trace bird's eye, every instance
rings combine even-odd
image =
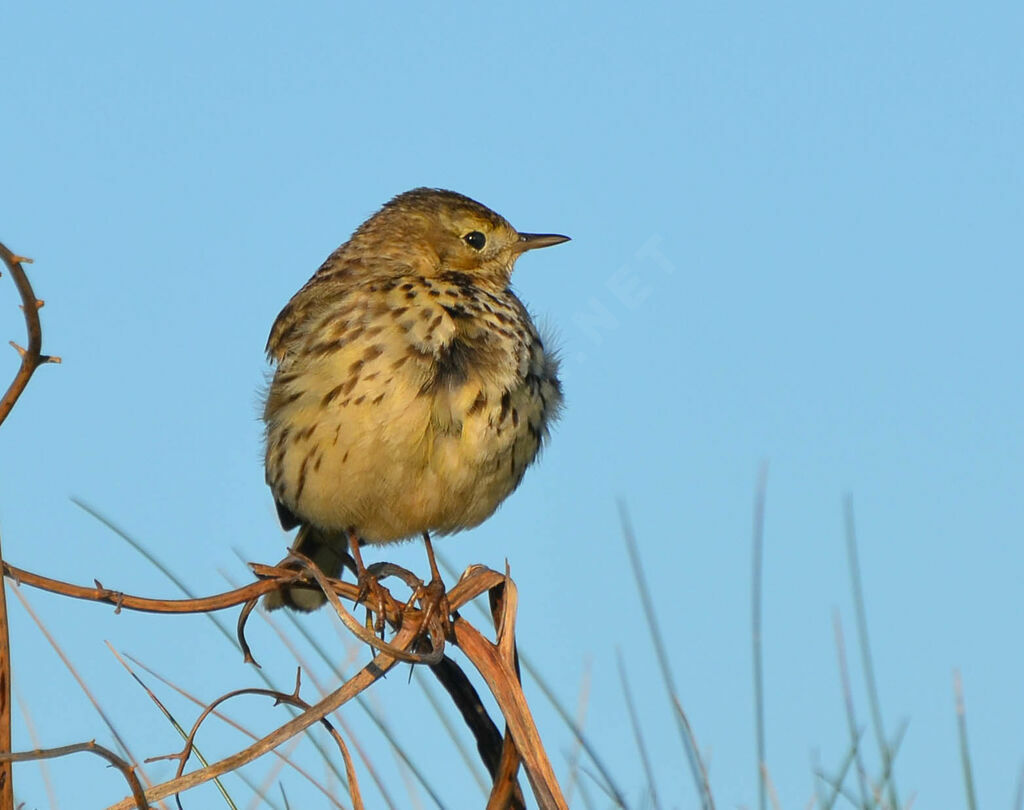
[[[478,231],[472,231],[463,236],[464,241],[476,250],[480,250],[486,245],[486,238],[484,234]]]

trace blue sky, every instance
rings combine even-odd
[[[684,704],[704,752],[719,808],[757,805],[750,646],[750,535],[757,468],[768,461],[764,625],[768,767],[784,807],[806,806],[813,792],[812,757],[835,769],[848,747],[833,633],[833,611],[855,637],[843,547],[842,497],[852,493],[882,707],[890,730],[910,721],[895,767],[902,798],[923,806],[964,806],[951,683],[953,667],[962,669],[978,793],[983,804],[1008,805],[1024,758],[1022,615],[1024,423],[1020,369],[1024,194],[1024,15],[1016,4],[617,4],[377,7],[327,3],[210,8],[205,3],[76,5],[40,2],[7,8],[0,76],[5,122],[0,137],[0,240],[37,261],[30,271],[44,308],[45,346],[65,363],[42,369],[0,433],[0,529],[6,558],[32,571],[154,595],[175,595],[163,577],[69,499],[82,498],[122,525],[202,593],[247,576],[235,556],[273,563],[285,547],[263,479],[258,415],[265,337],[278,310],[349,232],[393,194],[422,184],[456,189],[492,206],[522,230],[569,233],[572,243],[521,260],[514,287],[561,344],[567,409],[541,462],[490,522],[438,545],[454,566],[509,563],[521,594],[520,643],[571,707],[589,670],[588,730],[633,803],[643,807],[643,784],[615,667],[616,648],[624,654],[667,807],[698,806],[657,677],[618,526],[617,500],[629,505]],[[143,756],[174,750],[175,737],[101,644],[105,638],[209,699],[257,679],[201,619],[132,616],[25,592]],[[98,718],[17,604],[12,606],[14,678],[44,746],[108,737]],[[375,693],[398,736],[434,772],[447,807],[481,806],[480,795],[403,673]],[[63,806],[104,806],[125,790],[98,762],[71,760],[50,765]],[[572,739],[534,688],[527,687],[557,769],[563,774]],[[295,662],[272,636],[253,629],[265,671],[290,686]],[[0,279],[0,334],[24,336],[12,286]],[[36,765],[17,766],[17,789],[29,806],[47,806]],[[419,545],[385,549],[389,560],[424,568]],[[243,711],[265,730],[284,720],[278,711],[247,704]],[[391,757],[357,711],[352,721],[381,761]],[[860,723],[868,719],[857,657],[850,651]],[[341,650],[327,616],[305,624]],[[308,794],[301,778],[284,776],[290,801]],[[211,731],[208,754],[238,744]],[[32,745],[22,720],[15,719],[19,747]],[[17,369],[13,352],[0,362],[5,379]]]

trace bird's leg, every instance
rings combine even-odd
[[[424,531],[423,537],[432,576],[430,582],[418,589],[413,595],[413,599],[419,599],[424,614],[421,626],[425,631],[435,613],[440,618],[444,635],[449,636],[451,631],[450,615],[451,611],[447,598],[446,588],[441,578],[428,532]]]
[[[385,591],[378,581],[376,576],[368,572],[362,560],[358,535],[353,528],[347,531],[350,554],[355,562],[357,583],[359,590],[356,600],[357,603],[365,603],[368,611],[375,614],[374,619],[374,631],[383,638],[386,618],[386,604]]]

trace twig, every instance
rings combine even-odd
[[[252,564],[253,571],[263,579],[249,585],[209,597],[177,600],[156,599],[129,595],[117,590],[108,589],[98,582],[91,588],[64,582],[33,573],[4,562],[3,574],[21,585],[26,585],[73,598],[104,603],[115,607],[115,612],[125,609],[155,613],[206,613],[237,606],[279,588],[306,579],[302,573],[294,570],[256,564]],[[354,602],[358,594],[357,585],[331,580],[332,589]]]
[[[145,612],[176,613],[207,612],[248,603],[281,586],[312,580],[327,596],[348,628],[381,652],[349,682],[285,725],[244,750],[211,765],[148,789],[147,796],[151,801],[185,790],[243,765],[304,730],[368,687],[399,660],[432,664],[442,657],[446,635],[439,615],[430,620],[422,605],[418,608],[395,601],[389,594],[383,613],[387,622],[400,629],[389,644],[369,635],[343,607],[339,595],[354,602],[358,596],[357,586],[327,578],[306,560],[292,559],[306,569],[250,565],[261,580],[245,587],[203,599],[169,600],[143,598],[104,588],[98,581],[92,589],[44,577],[4,564],[5,573],[17,581],[63,595]],[[481,650],[469,656],[494,689],[497,683],[507,693],[499,702],[511,729],[502,756],[503,771],[513,785],[520,749],[526,748],[527,772],[543,807],[565,807],[525,702],[518,680],[514,638],[514,607],[500,612],[498,642],[489,655]],[[505,604],[515,603],[515,591],[506,577],[479,565],[469,568],[447,596],[452,611],[479,595],[497,587],[511,594]],[[424,656],[413,642],[422,638],[430,641],[431,651]],[[474,630],[466,626],[462,634],[472,648]],[[351,779],[354,770],[346,750],[342,750]],[[132,807],[128,798],[110,810]],[[431,623],[424,635],[421,625],[425,618]]]
[[[0,257],[7,267],[20,295],[27,333],[27,348],[23,348],[12,341],[11,345],[18,351],[21,361],[18,371],[8,388],[0,399],[0,425],[4,422],[25,389],[36,368],[48,362],[59,363],[61,358],[42,355],[42,333],[38,311],[45,303],[36,297],[22,265],[32,260],[14,254],[0,242]],[[4,582],[0,581],[0,751],[10,751],[12,747],[11,720],[11,666],[6,598]],[[7,810],[14,807],[14,800],[11,763],[5,760],[0,766],[0,810]]]
[[[179,763],[175,776],[180,779],[194,746],[194,741],[200,727],[207,717],[211,715],[220,704],[232,698],[244,695],[257,695],[271,697],[275,700],[275,704],[285,704],[294,706],[305,712],[310,710],[311,706],[299,696],[301,681],[301,670],[297,670],[295,685],[292,693],[285,693],[278,690],[255,688],[247,688],[232,691],[213,701],[199,716],[186,736],[184,749],[178,754],[152,758],[148,761],[159,759],[178,759]],[[353,764],[346,745],[343,739],[325,715],[319,719],[337,744],[345,762],[350,796],[353,799],[355,810],[365,810],[363,805]]]
[[[322,793],[326,800],[338,808],[344,807],[328,789],[307,771],[278,750],[270,752],[283,763],[291,767]],[[163,676],[147,665],[131,655],[126,655],[129,660],[194,704],[201,708],[205,707],[206,703]],[[214,711],[214,716],[253,740],[260,739],[257,735],[224,713]]]
[[[11,341],[11,344],[20,355],[21,365],[12,382],[0,401],[0,424],[3,423],[26,387],[35,370],[41,365],[48,363],[61,363],[60,357],[42,355],[42,334],[38,311],[45,303],[36,297],[22,265],[33,260],[12,253],[6,246],[0,243],[0,257],[8,269],[21,297],[27,333],[27,349]]]
[[[508,726],[506,726],[500,760],[486,807],[489,810],[525,810],[525,801],[518,783],[518,772],[522,762]]]
[[[382,651],[370,663],[344,684],[308,710],[243,750],[201,769],[153,786],[145,794],[152,801],[186,790],[256,759],[330,714],[380,678],[397,663],[397,658]],[[466,574],[449,594],[449,601],[454,610],[503,581],[502,574],[480,566],[475,566],[467,570]],[[405,622],[391,642],[391,647],[398,650],[407,650],[418,634],[418,621]],[[111,806],[108,810],[129,810],[132,806],[130,798]],[[344,586],[354,591],[354,587],[332,580],[332,593]],[[243,602],[252,595],[246,594],[240,599],[233,600],[233,605]],[[254,566],[254,568],[269,568],[269,566]],[[238,594],[249,589],[239,589]]]
[[[11,680],[11,667],[9,629],[5,584],[0,577],[0,751],[9,751],[13,748],[12,731]],[[13,770],[10,762],[4,761],[0,766],[0,810],[14,810],[13,776]],[[0,550],[0,559],[2,559],[2,550]]]
[[[14,588],[13,592],[45,638],[99,715],[104,724],[110,732],[119,748],[131,761],[131,767],[135,767],[138,760],[131,751],[126,740],[119,732],[114,724],[112,719],[103,708],[81,675],[25,597],[18,588]],[[144,770],[139,768],[144,780],[148,781]]]
[[[390,810],[397,810],[379,770],[360,743],[358,735],[346,720],[343,712],[336,712],[333,717],[360,759],[363,767],[370,776],[380,792],[384,802]],[[277,635],[280,641],[304,671],[321,697],[329,693],[331,689],[317,677],[313,668],[305,659],[295,642],[274,619],[273,615],[264,611],[262,617]],[[311,741],[324,761],[341,781],[341,774],[318,741],[314,737]],[[362,696],[358,696],[357,701],[362,703]],[[296,622],[292,625],[296,627],[302,626]],[[344,676],[339,676],[340,680],[344,680]],[[290,617],[294,612],[288,611]],[[336,662],[328,661],[330,665]]]
[[[125,806],[129,808],[133,807],[143,810],[149,810],[150,806],[140,783],[129,763],[113,752],[98,744],[94,740],[82,743],[48,749],[39,749],[31,751],[14,753],[0,752],[0,761],[10,762],[31,761],[42,759],[54,758],[80,752],[87,752],[95,754],[105,759],[121,771],[129,785],[132,792],[132,803]]]
[[[338,708],[380,678],[397,663],[397,658],[382,652],[343,685],[306,711],[248,747],[207,767],[154,786],[147,791],[147,799],[156,800],[206,782],[253,760],[301,732]],[[476,565],[470,569],[449,593],[449,603],[454,611],[471,599],[502,582],[504,578],[496,572]],[[390,644],[395,650],[406,650],[418,634],[418,621],[409,621],[403,625]],[[129,798],[111,806],[108,810],[129,810],[133,805]],[[354,586],[332,580],[331,585],[334,590],[342,590],[341,585],[355,591]],[[232,604],[244,602],[250,595],[246,594]],[[248,589],[243,588],[232,593],[240,594]],[[267,583],[255,583],[261,587]]]
[[[157,785],[147,791],[147,799],[154,800],[176,793],[203,783],[254,760],[319,721],[380,678],[398,662],[386,653],[380,653],[351,679],[318,703],[250,746],[207,767]],[[415,628],[402,628],[394,640],[394,645],[400,648],[411,643],[415,635]],[[109,807],[108,810],[129,810],[134,806],[130,798]]]
[[[401,766],[412,774],[440,810],[445,806],[438,793],[428,776],[401,744],[380,714],[372,708],[363,696],[356,696],[356,703],[366,714],[387,741]],[[341,680],[347,677],[344,673],[336,655],[325,649],[318,636],[311,633],[305,623],[297,621],[294,612],[285,611],[286,616],[295,632],[300,635]],[[393,808],[394,804],[374,765],[365,755],[361,753],[364,765],[377,783],[386,804]],[[288,646],[287,635],[277,627],[273,613],[263,617],[278,633],[284,643]],[[261,677],[270,686],[270,680],[260,671]],[[320,750],[318,741],[314,738],[313,743]],[[325,757],[326,760],[334,770],[334,764]],[[349,738],[355,740],[354,735],[348,731]],[[324,688],[321,694],[326,694],[329,690]],[[126,537],[127,542],[135,542]],[[214,622],[213,616],[208,616]]]
[[[562,721],[585,752],[599,772],[600,778],[588,772],[588,776],[599,786],[603,793],[614,802],[616,807],[623,808],[628,807],[624,792],[615,782],[611,770],[603,760],[593,744],[584,733],[582,726],[569,712],[559,699],[536,665],[532,664],[530,659],[520,651],[518,656],[521,664],[550,703]],[[478,602],[473,602],[473,606],[483,615],[487,612]],[[441,558],[442,564],[450,574],[455,570]]]
[[[510,671],[514,672],[516,684],[521,688],[521,679],[515,637],[515,624],[517,605],[517,592],[514,585],[510,584],[508,565],[506,560],[505,581],[494,586],[488,593],[492,621],[497,633],[496,647],[501,659]],[[500,761],[488,805],[488,810],[525,810],[525,801],[518,783],[518,773],[523,761],[511,731],[511,727],[507,719],[503,737]],[[557,795],[559,791],[557,782],[551,791]],[[528,773],[531,783],[536,779]],[[543,769],[542,761],[538,766]],[[540,745],[539,736],[536,742]]]
[[[165,576],[188,598],[197,598],[185,581],[155,555],[141,542],[107,516],[103,514],[96,508],[76,498],[71,498],[72,502],[111,531],[116,536],[121,539]],[[208,612],[202,614],[231,645],[237,645],[237,641],[219,618],[213,613]],[[344,781],[333,759],[326,755],[320,740],[313,736],[310,741],[315,749],[322,755],[330,770],[338,775],[340,781]],[[274,688],[274,684],[267,674],[257,667],[256,672],[268,687]],[[327,789],[309,775],[293,764],[307,779],[324,793]],[[245,731],[254,740],[259,739],[256,735]],[[199,702],[200,707],[206,704]],[[238,774],[244,779],[244,774]],[[295,710],[288,707],[291,712]]]
[[[106,645],[115,658],[143,690],[153,703],[182,738],[186,738],[186,732],[178,722],[172,713],[151,689],[146,685],[138,674],[133,670],[110,642],[106,641]],[[215,779],[214,783],[223,797],[231,808],[236,808],[226,789],[220,779]],[[208,764],[199,750],[195,749],[196,756],[204,766]]]
[[[551,704],[562,721],[585,752],[597,770],[600,778],[590,773],[592,779],[613,802],[615,807],[628,808],[624,793],[615,781],[610,769],[598,752],[594,744],[585,734],[581,723],[572,716],[561,702],[537,667],[532,665],[524,656],[519,655],[523,666],[534,682]]]
[[[472,662],[486,682],[501,709],[522,759],[537,802],[542,810],[567,808],[546,753],[541,745],[538,733],[520,684],[514,661],[514,625],[517,600],[515,587],[510,579],[505,579],[504,609],[498,622],[498,637],[496,645],[489,642],[473,627],[460,617],[453,624],[454,641]],[[454,608],[456,602],[449,597]]]
[[[283,783],[281,779],[281,772],[290,763],[290,759],[302,742],[302,738],[297,736],[287,743],[279,759],[272,763],[259,783],[245,779],[245,771],[237,771],[236,774],[244,779],[254,794],[247,806],[247,810],[257,810],[265,806],[270,806],[274,810],[279,810],[277,805],[271,802],[269,795],[273,786],[276,782],[280,787],[284,800],[285,810],[288,810],[287,798],[284,794]]]
[[[406,662],[432,664],[440,660],[443,655],[444,640],[442,634],[431,628],[430,637],[433,643],[433,651],[428,654],[419,654],[383,641],[376,636],[374,632],[361,625],[357,619],[346,610],[337,595],[332,589],[327,578],[313,562],[300,553],[292,551],[289,559],[295,561],[304,567],[305,571],[315,579],[346,628],[358,638],[379,651]],[[416,637],[420,636],[421,623],[425,615],[422,610],[407,607],[401,611],[394,624],[405,627],[412,623],[416,629]],[[385,617],[390,619],[391,610],[384,606]]]

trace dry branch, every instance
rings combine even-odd
[[[0,577],[0,752],[10,752],[13,746],[12,726],[11,683],[11,664],[9,638],[9,628],[5,587],[2,577]],[[13,810],[14,804],[12,762],[5,760],[0,765],[0,810]],[[0,550],[0,559],[2,559],[2,550]]]
[[[384,562],[373,567],[379,579],[396,576],[412,588],[413,596],[403,604],[382,587],[369,607],[366,626],[357,621],[340,600],[359,601],[359,586],[326,577],[308,560],[295,554],[280,566],[250,565],[259,580],[243,587],[205,598],[168,600],[143,597],[108,589],[96,580],[93,587],[78,586],[29,572],[3,562],[3,575],[23,584],[73,598],[109,604],[120,610],[175,614],[209,612],[242,605],[237,634],[247,662],[253,661],[244,637],[244,624],[261,597],[277,588],[303,586],[322,590],[347,628],[376,651],[375,658],[347,682],[312,706],[298,696],[298,680],[293,695],[264,689],[238,689],[214,701],[197,720],[181,754],[178,776],[144,792],[131,764],[94,742],[22,753],[10,753],[10,668],[5,597],[0,577],[0,810],[14,808],[10,764],[15,761],[56,757],[85,750],[101,756],[122,770],[133,794],[109,809],[148,808],[151,802],[201,784],[253,760],[318,722],[326,724],[337,742],[346,766],[355,807],[362,808],[355,771],[344,742],[325,717],[368,687],[400,661],[431,665],[466,719],[483,710],[478,696],[458,666],[443,654],[446,640],[459,646],[481,674],[495,696],[507,723],[503,739],[489,717],[470,725],[494,783],[488,808],[521,808],[525,805],[516,774],[523,765],[542,810],[557,810],[566,806],[520,686],[515,641],[516,590],[509,577],[481,566],[469,567],[445,599],[454,619],[434,609],[439,602],[428,599],[428,590],[413,573]],[[183,774],[197,732],[204,719],[223,701],[240,694],[262,694],[301,708],[302,713],[244,750],[191,773]],[[31,261],[15,255],[0,243],[0,254],[21,296],[28,339],[26,348],[12,342],[21,359],[21,366],[0,401],[0,425],[5,421],[39,365],[60,362],[60,358],[43,355],[39,312],[44,302],[36,297],[21,263]],[[484,592],[489,593],[497,634],[493,644],[457,614],[457,609]],[[395,635],[386,642],[384,628],[390,626]]]
[[[318,722],[372,684],[400,660],[436,665],[444,661],[445,621],[423,608],[397,601],[383,588],[382,617],[397,633],[389,642],[380,640],[369,627],[362,626],[343,605],[339,596],[355,603],[359,595],[357,585],[327,578],[306,560],[298,556],[289,561],[301,569],[251,565],[261,579],[247,586],[205,598],[181,600],[150,599],[104,588],[98,581],[93,589],[55,580],[4,564],[4,573],[18,582],[71,597],[113,605],[118,609],[163,613],[189,613],[211,611],[242,605],[249,611],[257,598],[279,587],[305,582],[322,589],[348,629],[379,651],[374,659],[351,679],[312,707],[294,695],[286,701],[305,708],[303,713],[244,750],[201,769],[177,777],[145,791],[149,802],[186,790],[250,762]],[[522,761],[540,808],[554,810],[567,807],[539,736],[520,685],[514,635],[517,592],[509,577],[479,565],[469,568],[446,596],[453,613],[480,594],[489,593],[497,634],[493,644],[457,614],[452,627],[452,641],[463,650],[490,688],[506,720],[507,729],[496,768],[492,754],[484,756],[495,780],[489,807],[523,807],[523,798],[515,776]],[[356,784],[352,764],[342,743],[342,753],[352,786]],[[280,701],[288,697],[265,690],[238,690],[234,694],[271,694]],[[127,798],[110,809],[121,810],[134,806],[132,798]],[[182,756],[184,761],[191,746],[191,737]],[[399,574],[407,583],[412,575]]]
[[[301,681],[301,669],[296,672],[296,683],[292,693],[285,693],[277,690],[258,688],[247,688],[232,691],[216,699],[206,707],[194,723],[186,738],[183,750],[176,754],[149,758],[147,762],[163,759],[179,759],[179,764],[174,778],[180,778],[194,747],[195,737],[206,718],[215,713],[218,706],[230,699],[244,695],[256,695],[272,697],[276,705],[281,704],[291,705],[306,711],[311,709],[311,705],[299,696]],[[364,810],[353,763],[345,742],[335,727],[326,717],[321,717],[320,722],[336,742],[345,763],[350,795],[353,801],[355,810]]]
[[[61,358],[42,355],[42,334],[38,311],[45,303],[37,298],[22,265],[32,260],[14,254],[0,242],[0,257],[6,266],[20,294],[27,333],[27,349],[11,341],[11,345],[19,352],[21,364],[12,382],[0,400],[0,425],[4,422],[25,389],[36,368],[48,362],[59,363]],[[12,747],[11,722],[11,675],[8,624],[4,583],[0,578],[0,752],[9,752]],[[9,760],[3,760],[0,766],[0,810],[13,810],[14,802],[11,765]]]
[[[380,678],[397,663],[396,659],[381,652],[354,676],[339,688],[298,716],[245,749],[199,770],[154,786],[146,791],[146,799],[153,801],[204,783],[222,774],[236,769],[278,746],[328,715]],[[402,629],[394,640],[397,646],[408,645],[415,639],[416,627]],[[131,798],[127,798],[111,807],[107,810],[128,810],[136,806]]]
[[[156,613],[195,613],[216,611],[244,604],[284,585],[292,584],[303,579],[302,572],[268,566],[253,565],[254,570],[273,572],[273,576],[227,592],[208,597],[195,599],[167,600],[133,596],[117,590],[108,589],[96,580],[94,587],[80,586],[36,574],[3,562],[3,574],[21,585],[26,585],[73,598],[113,605],[118,613],[122,609]],[[358,588],[354,585],[332,579],[332,586],[345,597],[354,600],[358,594]]]
[[[511,579],[506,577],[491,590],[498,640],[493,644],[485,639],[479,632],[461,617],[453,624],[455,642],[472,662],[486,682],[501,709],[516,747],[521,757],[535,797],[542,810],[565,810],[567,806],[540,738],[520,684],[515,658],[514,628],[517,605],[517,591]]]
[[[141,810],[148,810],[150,806],[141,785],[130,764],[115,753],[93,741],[86,742],[56,748],[36,750],[16,753],[0,752],[0,760],[7,762],[30,761],[60,757],[80,752],[87,752],[95,754],[105,759],[122,772],[132,791],[134,806]]]
[[[21,356],[21,365],[12,382],[0,401],[0,424],[2,424],[25,389],[36,368],[47,363],[60,363],[60,358],[42,354],[42,334],[38,311],[45,303],[37,298],[21,263],[30,263],[31,260],[13,253],[0,242],[0,257],[6,265],[22,299],[22,305],[27,331],[27,349],[11,341],[11,344]]]

